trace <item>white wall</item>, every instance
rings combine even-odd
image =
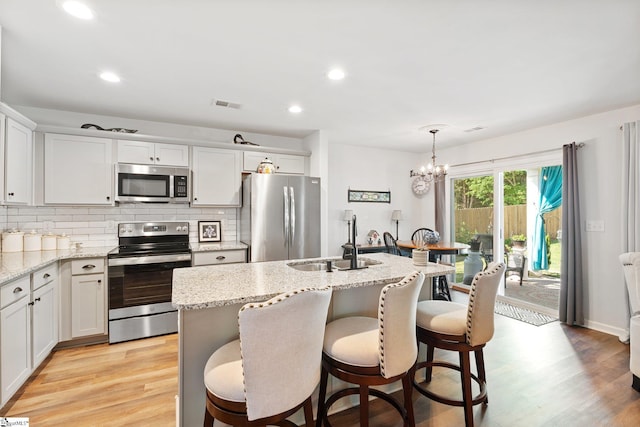
[[[583,222],[583,250],[586,326],[595,329],[623,336],[628,324],[626,317],[625,283],[618,256],[622,251],[620,240],[621,232],[621,172],[622,157],[620,127],[623,123],[640,119],[640,105],[594,115],[539,128],[451,148],[439,148],[439,157],[448,161],[455,169],[455,164],[492,159],[556,148],[560,149],[563,144],[584,142],[586,146],[578,151],[580,182],[581,209]],[[585,232],[584,225],[585,220],[602,220],[605,224],[605,232]]]
[[[390,221],[392,210],[401,209],[405,220],[399,222],[399,236],[401,240],[408,240],[415,229],[422,226],[434,227],[433,191],[420,198],[414,195],[411,190],[409,171],[426,162],[426,155],[358,146],[333,144],[329,146],[328,159],[328,255],[338,255],[342,253],[341,245],[347,242],[347,224],[343,219],[344,210],[351,209],[357,216],[359,234],[357,240],[358,244],[364,243],[369,230],[376,229],[381,236],[384,231],[389,231],[395,236],[395,222]],[[391,191],[391,203],[348,203],[347,193],[349,188],[354,190]]]

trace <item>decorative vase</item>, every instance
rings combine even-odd
[[[470,285],[476,273],[482,271],[483,267],[483,263],[479,252],[469,250],[468,254],[463,263],[464,267],[464,271],[463,282],[466,285]]]
[[[413,264],[417,266],[426,266],[428,262],[429,256],[429,251],[427,250],[421,250],[415,249],[413,250],[412,251],[412,256]]]
[[[439,242],[440,240],[440,236],[438,232],[437,231],[433,231],[431,232],[426,232],[425,235],[425,240],[427,244],[434,244]]]

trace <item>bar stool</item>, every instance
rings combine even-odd
[[[215,419],[231,425],[260,426],[272,424],[296,426],[286,419],[304,406],[306,426],[313,426],[313,412],[311,396],[320,380],[322,346],[327,315],[332,291],[328,288],[306,288],[277,296],[263,303],[246,304],[240,310],[238,316],[240,337],[216,350],[207,361],[204,371],[204,381],[206,388],[206,408],[204,426],[212,426]]]
[[[462,387],[462,400],[449,399],[433,392],[413,379],[414,387],[422,394],[431,399],[444,404],[464,407],[465,423],[467,427],[473,427],[473,404],[488,403],[486,388],[486,376],[482,349],[494,334],[494,309],[497,290],[505,268],[504,263],[491,263],[487,269],[476,274],[472,282],[467,306],[453,302],[438,300],[422,301],[417,304],[417,335],[418,341],[427,345],[427,360],[417,363],[415,370],[426,368],[426,384],[431,382],[433,366],[438,366],[460,371]],[[459,352],[460,365],[434,360],[434,348]],[[478,375],[470,373],[470,352],[474,352]],[[477,396],[472,397],[471,379],[480,385],[480,391]]]
[[[366,427],[369,421],[368,408],[368,398],[369,394],[387,401],[402,415],[405,426],[415,426],[412,402],[412,374],[417,356],[417,344],[415,338],[415,320],[417,300],[424,280],[424,274],[416,271],[397,283],[385,286],[380,293],[377,318],[359,316],[342,318],[331,322],[326,327],[322,358],[322,369],[316,426],[321,427],[323,423],[330,427],[327,413],[332,404],[342,397],[359,393],[360,401],[360,425]],[[376,385],[388,384],[402,379],[404,394],[404,407],[390,395],[368,387]],[[337,378],[358,386],[337,391],[325,401],[326,391],[329,373]]]

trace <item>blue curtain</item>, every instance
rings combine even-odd
[[[551,167],[543,167],[541,170],[539,210],[535,221],[532,252],[533,260],[533,270],[545,270],[549,269],[547,248],[545,239],[546,233],[543,214],[554,210],[562,204],[562,166],[553,166]]]

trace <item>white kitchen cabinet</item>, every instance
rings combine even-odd
[[[3,285],[0,291],[0,381],[1,388],[0,392],[1,406],[3,406],[28,378],[32,371],[31,358],[31,321],[29,303],[30,277],[26,276]]]
[[[32,273],[32,288],[31,306],[32,310],[32,364],[35,369],[49,354],[58,342],[58,301],[57,297],[58,289],[58,262]]]
[[[113,205],[113,143],[111,139],[92,137],[57,134],[46,134],[44,144],[44,204],[104,205]]]
[[[104,257],[95,259],[80,259],[71,261],[71,318],[71,338],[76,338],[106,333],[106,282],[104,272]]]
[[[4,144],[3,150],[4,154],[5,179],[4,186],[4,200],[5,204],[27,205],[32,203],[33,173],[33,134],[32,130],[21,124],[7,116],[5,125]]]
[[[243,154],[243,170],[247,172],[255,172],[259,164],[266,158],[272,161],[275,167],[276,173],[296,174],[305,175],[305,156],[286,154],[282,154],[263,152],[255,152],[245,151]]]
[[[192,152],[193,184],[192,191],[193,195],[192,206],[240,206],[241,202],[240,194],[241,186],[241,155],[240,151],[203,147],[193,147]]]
[[[189,146],[183,145],[138,141],[118,140],[118,163],[149,164],[173,166],[189,166]]]
[[[246,249],[233,249],[231,250],[227,250],[203,251],[193,252],[192,259],[192,266],[215,265],[220,264],[243,263],[247,263],[247,253]]]

